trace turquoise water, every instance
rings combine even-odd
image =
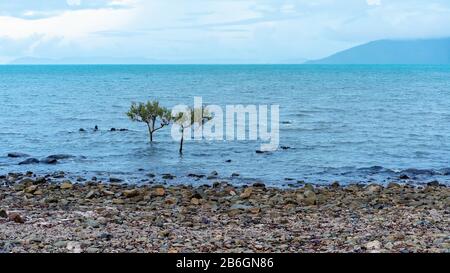
[[[450,179],[450,66],[304,66],[300,65],[194,66],[0,66],[0,173],[29,171],[42,172],[65,171],[75,176],[120,177],[131,182],[139,182],[149,173],[172,173],[178,177],[174,182],[206,183],[206,180],[195,181],[186,177],[190,173],[207,174],[215,170],[224,178],[229,178],[235,171],[242,176],[232,179],[236,183],[244,183],[260,180],[270,184],[282,186],[300,180],[317,183],[371,181],[385,183],[406,173],[413,183],[421,183],[436,180],[447,183]],[[178,144],[170,138],[170,128],[163,129],[155,135],[156,142],[149,145],[145,125],[130,122],[125,114],[131,102],[157,99],[169,107],[179,104],[193,104],[193,96],[202,96],[205,104],[280,104],[280,145],[291,147],[267,154],[255,154],[261,143],[257,141],[186,141],[183,158],[178,155]],[[39,164],[18,165],[24,158],[7,158],[8,152],[21,152],[40,159],[52,154],[69,154],[76,157],[62,160],[56,165]],[[130,129],[123,132],[109,132],[112,127]],[[101,129],[97,132],[91,130],[96,124]],[[85,128],[87,132],[78,132],[79,128]]]

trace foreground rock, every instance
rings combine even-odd
[[[107,252],[450,252],[450,188],[437,184],[432,184],[420,188],[391,183],[388,187],[353,185],[342,187],[336,182],[328,187],[317,188],[307,183],[303,188],[282,189],[269,188],[260,183],[247,187],[237,187],[225,182],[214,182],[213,186],[168,186],[147,184],[136,186],[120,183],[105,183],[90,181],[82,184],[67,180],[56,184],[51,178],[43,179],[14,174],[16,183],[10,183],[10,175],[0,177],[0,252],[84,252],[88,253]]]

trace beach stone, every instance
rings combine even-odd
[[[25,220],[24,219],[20,214],[16,213],[10,213],[8,216],[9,220],[14,222],[17,223],[25,223]]]
[[[380,185],[374,184],[370,184],[372,185],[368,185],[365,189],[365,192],[370,195],[378,193],[382,191],[383,189],[384,188]]]
[[[246,199],[250,197],[253,191],[253,189],[251,188],[245,188],[243,192],[240,196],[241,198]]]
[[[33,184],[37,185],[41,184],[45,184],[47,181],[48,180],[44,177],[38,177],[34,180]]]
[[[131,189],[129,190],[124,190],[123,193],[126,198],[130,198],[135,197],[139,195],[139,191],[136,189]]]
[[[165,194],[165,189],[162,187],[157,187],[156,189],[155,187],[154,194],[157,196],[164,196]]]
[[[81,253],[82,251],[81,244],[78,242],[73,242],[71,241],[67,243],[66,248],[69,251],[73,253]]]
[[[66,247],[68,242],[66,241],[58,241],[53,244],[53,245],[58,248],[64,248]]]
[[[37,186],[35,185],[31,185],[33,186],[30,186],[26,188],[25,188],[24,192],[26,193],[30,193],[30,194],[34,193],[37,189]]]
[[[125,203],[125,201],[121,199],[117,198],[115,199],[113,199],[112,202],[113,204],[120,205]]]
[[[68,181],[64,181],[62,184],[61,182],[60,189],[65,190],[71,189],[73,188],[73,184],[70,181],[66,180]]]
[[[375,241],[371,241],[367,243],[365,247],[366,247],[367,250],[379,250],[381,247],[381,243],[377,240],[373,240]]]
[[[35,158],[29,158],[25,160],[20,162],[19,165],[25,165],[34,164],[38,164],[39,162],[39,160]]]
[[[199,205],[199,199],[195,198],[191,198],[191,204],[195,205]]]
[[[390,182],[387,186],[388,189],[396,189],[401,188],[401,185],[397,183],[393,182]]]
[[[310,190],[307,190],[303,193],[304,199],[302,200],[304,204],[309,205],[315,205],[317,202],[317,196],[315,192]]]
[[[0,218],[8,218],[8,214],[7,214],[6,210],[2,209],[0,209]]]

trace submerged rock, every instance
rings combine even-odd
[[[28,157],[29,157],[29,155],[24,153],[14,152],[10,153],[8,153],[7,156],[13,158]]]
[[[19,163],[19,165],[25,165],[34,164],[38,164],[39,162],[39,160],[35,158],[29,158]]]
[[[57,164],[58,162],[58,160],[54,158],[43,158],[45,159],[41,159],[40,162],[40,163],[47,164]]]
[[[47,159],[51,159],[62,160],[66,159],[75,158],[75,156],[67,154],[54,154],[56,155],[51,155],[47,157]]]

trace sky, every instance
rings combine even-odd
[[[6,63],[18,58],[27,57],[50,59],[116,59],[121,61],[145,60],[149,62],[188,63],[289,63],[321,58],[353,46],[380,39],[408,39],[450,37],[450,0],[255,0],[0,0],[0,63]]]

